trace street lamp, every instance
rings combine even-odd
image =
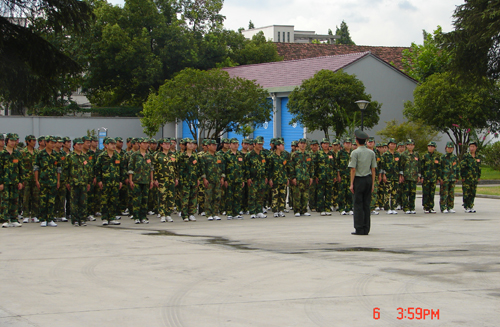
[[[363,118],[364,112],[366,109],[369,103],[369,101],[363,100],[359,100],[355,102],[358,106],[361,111],[361,131],[363,131]]]

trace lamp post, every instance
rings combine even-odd
[[[369,101],[363,100],[359,100],[355,102],[358,106],[361,111],[361,131],[363,131],[363,118],[364,112],[366,109],[369,103]]]

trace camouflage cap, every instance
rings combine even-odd
[[[406,143],[407,145],[411,144],[415,144],[415,143],[414,139],[407,139]]]
[[[319,145],[319,144],[318,140],[315,140],[315,139],[311,141],[310,144],[313,145]]]
[[[368,140],[368,142],[375,142],[375,138],[373,137],[369,137]]]
[[[264,142],[264,137],[262,136],[257,136],[255,139],[255,141],[260,141]]]
[[[97,141],[98,140],[96,136],[91,136],[90,139],[92,141]]]
[[[449,148],[447,147],[453,148],[454,146],[453,142],[450,141],[446,143],[446,147]]]
[[[321,143],[325,143],[330,144],[330,142],[328,138],[323,138],[321,142]]]
[[[436,142],[432,141],[430,141],[427,145],[427,146],[431,146],[436,147],[437,146]]]
[[[399,146],[403,146],[406,144],[404,142],[400,142],[397,144],[399,148]]]
[[[0,133],[0,140],[4,140],[4,134],[2,133]]]
[[[82,144],[85,142],[82,140],[83,139],[78,137],[74,139],[73,142],[75,144]]]
[[[130,141],[131,144],[136,144],[138,142],[137,138],[131,138]]]
[[[56,136],[57,142],[61,143],[65,142],[64,141],[62,136]]]
[[[250,145],[252,145],[256,142],[252,139],[247,139],[247,143]]]
[[[229,139],[227,138],[222,138],[221,142],[224,143],[230,143]]]
[[[85,141],[89,141],[92,139],[88,136],[83,136],[82,139],[85,143]]]
[[[231,144],[238,143],[239,143],[238,139],[236,138],[231,138],[230,141]]]
[[[345,143],[352,143],[352,139],[349,137],[345,139],[344,142]]]
[[[128,137],[126,140],[127,143],[132,141],[133,137]]]
[[[376,147],[382,147],[382,144],[380,143],[376,143]]]
[[[384,147],[388,146],[388,143],[387,142],[383,142],[382,145]]]
[[[25,137],[25,141],[27,142],[32,140],[36,140],[36,137],[33,135],[28,135]]]
[[[476,145],[477,147],[477,141],[470,141],[469,143],[469,147],[471,145]]]
[[[393,143],[397,144],[396,140],[394,139],[396,138],[390,138],[388,142],[389,145],[389,143]]]
[[[182,138],[179,143],[182,144],[188,143],[185,141],[189,138]]]
[[[55,136],[47,136],[45,137],[46,141],[51,142],[49,141],[56,142],[57,142],[57,137]]]
[[[338,139],[334,139],[332,142],[333,145],[340,145],[340,141]]]
[[[66,136],[64,137],[63,138],[63,142],[68,142],[69,141],[70,142],[71,141],[70,137]]]
[[[298,145],[298,141],[292,141],[291,144],[291,146],[297,146]]]
[[[148,140],[150,141],[148,142],[153,143],[157,143],[157,140],[153,138],[152,138]]]
[[[44,141],[46,140],[46,137],[44,136],[39,136],[37,140],[39,141],[37,142]]]
[[[18,134],[14,133],[7,133],[5,137],[5,139],[14,140],[18,140],[19,138]]]
[[[277,147],[278,145],[282,145],[285,143],[280,139],[276,139],[275,138],[274,143]]]
[[[217,144],[216,140],[214,139],[207,139],[207,145]]]
[[[142,139],[141,137],[141,142],[144,143],[150,143],[150,139],[147,137],[143,137]]]
[[[184,140],[185,142],[183,143],[195,143],[195,141],[193,139],[189,138],[185,138]]]
[[[243,139],[242,142],[243,143],[249,144],[250,142],[249,141],[251,140],[247,139]]]
[[[108,137],[109,138],[105,139],[104,143],[106,144],[115,143],[116,145],[116,140],[114,138]]]
[[[307,140],[304,138],[302,138],[298,140],[298,143],[307,143]]]

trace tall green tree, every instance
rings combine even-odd
[[[255,28],[254,23],[250,20],[249,22],[248,29],[254,29]]]
[[[386,140],[390,138],[395,138],[397,142],[404,142],[408,139],[412,138],[415,142],[415,150],[420,153],[427,153],[427,144],[431,141],[439,141],[440,139],[438,132],[424,121],[416,121],[418,122],[409,121],[399,124],[397,120],[387,121],[385,128],[376,133],[381,136]]]
[[[500,0],[468,0],[456,8],[453,17],[455,30],[443,36],[443,44],[454,56],[452,64],[454,72],[464,75],[468,78],[475,78],[480,82],[484,76],[495,80],[500,77]]]
[[[423,84],[417,86],[414,92],[414,101],[405,103],[404,115],[411,121],[423,120],[430,126],[446,134],[454,143],[457,152],[461,157],[466,150],[473,129],[487,129],[496,132],[500,126],[500,89],[488,83],[465,82],[448,72],[432,74]]]
[[[352,127],[361,126],[361,113],[355,101],[362,100],[370,101],[370,103],[365,111],[363,125],[368,129],[373,127],[378,123],[381,105],[376,101],[372,101],[371,95],[366,93],[363,83],[354,76],[346,73],[341,70],[334,72],[330,70],[320,70],[311,78],[303,81],[301,86],[295,88],[289,96],[288,108],[289,112],[295,116],[290,122],[291,125],[296,122],[300,123],[310,131],[319,130],[323,131],[326,138],[329,138],[329,131],[333,130],[336,136],[340,138]]]
[[[204,134],[209,138],[216,138],[229,131],[243,132],[247,125],[260,125],[269,120],[272,107],[267,98],[268,93],[252,81],[240,78],[231,78],[227,72],[216,69],[205,71],[188,68],[178,73],[172,80],[167,80],[159,89],[158,93],[152,92],[144,104],[142,113],[143,117],[141,121],[147,135],[155,135],[160,127],[168,122],[175,122],[186,121],[195,140],[200,132]]]
[[[352,39],[351,38],[349,30],[347,25],[344,20],[343,20],[341,24],[340,25],[340,29],[337,25],[335,34],[340,36],[341,37],[335,40],[336,44],[356,45]]]

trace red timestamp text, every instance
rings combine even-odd
[[[411,320],[435,320],[433,319],[439,320],[440,310],[438,309],[429,309],[418,307],[412,307],[404,308],[401,307],[397,308],[397,314],[398,314],[396,318],[400,320],[406,319]],[[373,309],[373,319],[377,320],[381,318],[380,308],[377,307]]]

